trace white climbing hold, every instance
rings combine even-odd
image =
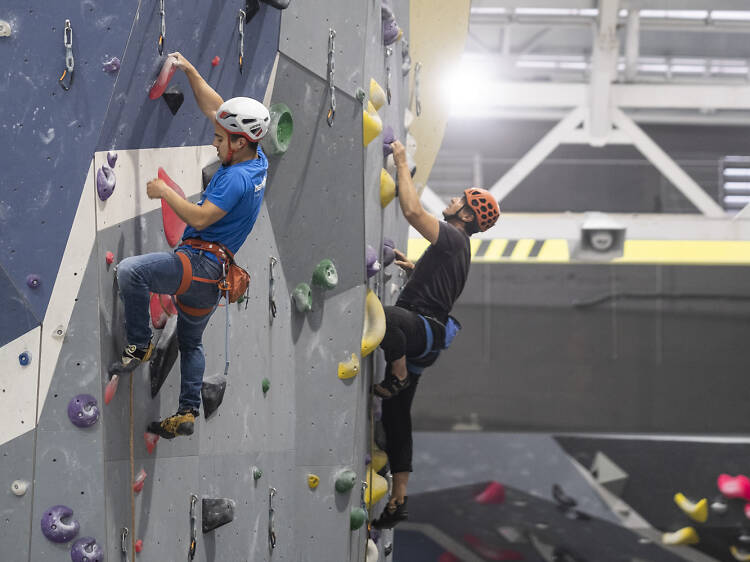
[[[59,339],[63,339],[65,335],[65,330],[64,325],[60,324],[53,330],[52,335],[54,338]]]
[[[11,36],[11,28],[10,23],[4,20],[0,20],[0,37],[7,37]]]
[[[366,558],[366,562],[377,562],[379,557],[378,547],[372,539],[368,539],[367,544]]]
[[[11,486],[11,490],[13,494],[19,497],[25,495],[28,488],[29,482],[22,480],[15,480]]]

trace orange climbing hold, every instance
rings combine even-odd
[[[143,547],[143,541],[140,539],[138,539],[135,544],[135,549],[136,553],[140,553],[142,551]]]
[[[136,476],[134,480],[133,487],[134,493],[139,493],[142,491],[147,475],[146,471],[142,468]]]
[[[149,98],[153,100],[159,98],[164,92],[177,69],[176,65],[177,61],[177,57],[168,56],[164,63],[158,76],[151,88],[149,94]]]
[[[168,243],[171,247],[175,247],[181,239],[186,226],[186,224],[174,211],[164,199],[161,199],[162,213],[164,232]],[[159,179],[163,180],[168,186],[176,192],[184,199],[185,195],[183,191],[168,175],[163,168],[159,167],[158,172]]]

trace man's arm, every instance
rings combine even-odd
[[[198,230],[202,230],[213,224],[227,214],[224,210],[206,199],[201,206],[184,199],[167,185],[162,179],[153,179],[147,183],[147,194],[149,198],[154,199],[159,198],[164,199],[181,219],[190,226]]]
[[[189,61],[179,52],[175,52],[168,55],[177,59],[176,66],[184,71],[188,79],[198,105],[200,109],[210,120],[215,121],[215,114],[219,107],[224,101],[218,93],[212,88],[208,84]]]
[[[395,141],[392,145],[394,161],[397,167],[399,202],[403,213],[408,223],[412,226],[425,238],[432,244],[437,243],[439,232],[439,220],[427,212],[422,206],[412,180],[406,157],[406,149],[400,141]]]

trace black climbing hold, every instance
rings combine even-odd
[[[171,111],[172,115],[176,115],[184,101],[184,94],[175,88],[171,88],[162,94],[162,97]]]
[[[218,409],[222,402],[226,388],[227,381],[225,376],[221,375],[214,375],[203,380],[201,392],[204,414],[207,419]]]
[[[218,170],[221,164],[220,160],[216,160],[216,161],[209,164],[202,168],[202,176],[203,190],[205,190],[210,182],[210,181],[214,175]]]
[[[234,500],[223,498],[204,498],[202,501],[202,529],[203,533],[209,532],[232,521],[234,517],[234,508],[235,504]]]
[[[260,8],[259,0],[246,0],[245,7],[244,12],[245,10],[245,25],[256,15]]]
[[[289,6],[290,2],[290,0],[261,0],[265,3],[273,7],[281,10],[285,9]]]
[[[392,553],[393,549],[393,545],[391,542],[384,547],[384,556],[388,556]]]
[[[577,506],[577,501],[571,497],[566,494],[558,484],[553,484],[552,489],[552,495],[554,499],[559,506],[563,508],[571,508]]]
[[[172,316],[167,321],[156,345],[153,356],[149,364],[149,371],[151,390],[151,397],[153,398],[157,395],[170,372],[176,360],[178,353],[177,322],[177,316]]]

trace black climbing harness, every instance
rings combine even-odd
[[[433,318],[418,314],[424,325],[426,340],[425,350],[419,355],[415,357],[406,357],[408,371],[417,374],[421,374],[426,365],[420,365],[421,360],[431,359],[430,365],[441,351],[451,346],[453,340],[460,330],[462,326],[455,318],[449,315],[446,323],[444,324]],[[445,334],[444,343],[436,342],[430,321],[435,322],[443,326]]]
[[[160,0],[160,12],[159,10],[160,18],[160,34],[158,40],[158,52],[160,56],[163,55],[164,46],[165,42],[165,0]]]
[[[64,34],[64,45],[66,50],[65,63],[65,69],[60,78],[59,79],[59,83],[63,90],[68,91],[72,87],[74,74],[74,65],[75,63],[72,49],[73,47],[73,34],[70,20],[66,19],[65,21]],[[68,82],[66,86],[65,82],[66,75],[68,78]]]
[[[190,539],[188,555],[188,560],[192,561],[195,555],[197,543],[197,520],[195,511],[198,498],[195,494],[190,494],[190,525],[191,529],[190,534]]]
[[[335,118],[336,105],[334,84],[335,62],[335,39],[336,33],[333,28],[329,28],[328,51],[328,84],[330,96],[330,107],[327,116],[327,124],[332,128]]]

